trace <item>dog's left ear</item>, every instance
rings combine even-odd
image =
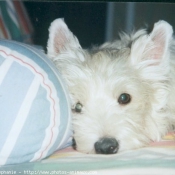
[[[81,48],[81,47],[78,40],[72,33],[68,28],[64,21],[64,19],[60,18],[55,20],[51,23],[51,25],[49,29],[49,37],[47,45],[47,53],[50,58],[56,57],[58,54],[64,51],[71,49],[76,49]]]
[[[166,61],[169,57],[167,56],[170,45],[170,44],[172,37],[173,31],[172,27],[166,22],[164,21],[160,21],[156,23],[155,24],[153,30],[150,35],[147,35],[135,41],[135,43],[133,43],[131,50],[131,59],[132,63],[137,65],[138,64],[143,62],[144,61],[152,63],[153,65],[161,63],[162,61]]]

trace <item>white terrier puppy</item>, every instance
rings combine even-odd
[[[146,30],[140,30],[130,35],[124,33],[120,35],[121,39],[111,43],[106,43],[99,47],[92,48],[91,50],[86,50],[82,49],[77,39],[68,28],[63,19],[56,19],[51,25],[49,30],[48,51],[48,55],[53,61],[65,80],[70,94],[72,108],[74,137],[77,150],[86,153],[111,154],[126,150],[139,148],[147,145],[152,141],[159,141],[162,136],[173,129],[175,122],[175,51],[173,42],[173,31],[171,26],[165,21],[160,21],[155,24],[152,32],[148,35]]]

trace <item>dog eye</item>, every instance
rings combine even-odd
[[[83,106],[79,101],[75,106],[75,110],[74,108],[75,112],[80,113],[82,110]]]
[[[124,93],[120,95],[118,99],[119,104],[128,104],[131,100],[131,98],[129,94],[125,93]]]

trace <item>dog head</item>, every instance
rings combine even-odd
[[[144,29],[130,35],[122,34],[121,39],[111,43],[106,43],[99,47],[96,47],[89,50],[82,49],[78,40],[68,28],[63,19],[57,19],[51,25],[49,29],[48,51],[48,55],[54,62],[66,82],[70,95],[72,109],[74,137],[77,150],[87,153],[95,153],[110,154],[125,150],[138,148],[147,145],[152,140],[157,140],[168,130],[169,124],[164,117],[167,111],[169,72],[170,71],[169,60],[170,55],[169,48],[172,36],[172,28],[168,23],[161,21],[155,24],[153,30],[149,35]]]

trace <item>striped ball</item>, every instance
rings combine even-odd
[[[1,40],[0,43],[0,165],[28,162],[40,160],[50,155],[57,150],[65,147],[71,145],[71,120],[69,100],[60,74],[49,59],[40,51],[30,46],[17,42],[5,40]]]

